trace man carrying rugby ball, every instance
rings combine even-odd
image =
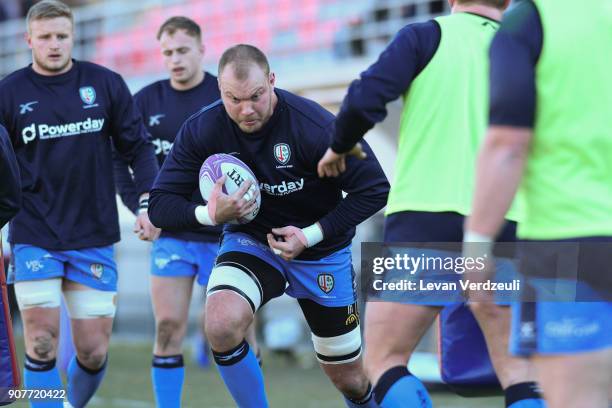
[[[362,161],[350,156],[346,162],[347,171],[336,179],[320,179],[317,175],[317,162],[327,149],[334,121],[333,115],[314,102],[275,88],[275,78],[263,53],[251,45],[237,45],[225,51],[220,60],[218,76],[222,99],[190,118],[183,126],[152,190],[149,211],[152,223],[166,230],[224,223],[246,216],[255,209],[258,193],[245,195],[253,183],[247,180],[232,194],[217,194],[214,211],[190,201],[191,194],[198,184],[200,165],[212,154],[229,153],[241,160],[252,170],[264,195],[257,216],[247,224],[226,225],[216,265],[211,274],[208,289],[206,332],[222,377],[239,407],[267,407],[262,371],[243,337],[256,311],[265,303],[285,292],[298,300],[312,332],[313,344],[322,368],[343,395],[348,407],[375,407],[370,386],[362,367],[360,334],[350,248],[356,225],[373,215],[385,205],[389,184],[370,147],[364,143]],[[217,180],[219,190],[225,179]]]

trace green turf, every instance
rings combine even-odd
[[[114,344],[111,348],[107,375],[101,388],[88,407],[121,408],[154,408],[150,379],[150,365],[151,353],[149,344]],[[313,408],[323,408],[344,407],[343,401],[318,366],[303,369],[296,363],[275,355],[264,354],[264,372],[270,407]],[[186,379],[183,402],[183,408],[230,408],[235,406],[217,373],[215,368],[203,370],[194,365],[187,357]],[[499,398],[466,399],[444,392],[433,393],[434,406],[449,408],[488,408],[503,407],[503,400]],[[25,402],[17,402],[10,407],[27,407]],[[18,340],[18,349],[22,350],[21,340]]]

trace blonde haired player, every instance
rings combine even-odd
[[[120,239],[112,171],[111,142],[133,167],[139,198],[145,199],[158,171],[153,149],[125,82],[119,75],[98,65],[72,58],[74,24],[71,9],[60,1],[44,0],[31,7],[27,15],[27,39],[34,63],[9,75],[0,82],[0,122],[9,133],[21,174],[23,207],[11,222],[9,240],[12,246],[15,266],[8,280],[13,283],[23,322],[25,347],[24,386],[28,389],[62,389],[62,383],[55,362],[59,325],[60,298],[63,294],[70,313],[76,355],[69,364],[67,394],[68,404],[80,408],[86,405],[102,381],[107,364],[107,353],[117,301],[117,274],[112,245]],[[141,238],[153,239],[155,229],[144,212],[137,219],[144,231]],[[63,401],[59,399],[30,400],[31,407],[62,407]]]

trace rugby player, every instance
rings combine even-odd
[[[25,353],[24,386],[28,389],[62,389],[62,383],[55,362],[59,325],[59,308],[62,291],[70,313],[76,354],[68,368],[67,398],[72,407],[83,407],[96,391],[105,374],[108,347],[116,306],[117,274],[112,245],[120,239],[114,184],[111,143],[129,161],[134,173],[139,197],[144,201],[153,183],[157,170],[153,147],[126,84],[119,75],[101,66],[70,58],[74,42],[74,21],[70,8],[58,0],[44,0],[30,7],[26,19],[28,44],[32,50],[32,64],[9,75],[0,82],[0,121],[7,129],[17,158],[21,175],[23,203],[21,210],[11,222],[9,239],[13,250],[15,268],[8,278],[13,283],[24,326]],[[139,215],[139,223],[145,231],[141,238],[152,239],[154,228],[145,212]],[[31,400],[31,407],[62,407],[62,400],[45,401]]]
[[[610,119],[612,112],[612,78],[609,71],[612,34],[612,8],[607,0],[594,0],[580,8],[570,1],[535,0],[521,2],[505,19],[491,46],[491,104],[488,133],[479,156],[471,215],[466,225],[466,234],[472,234],[481,242],[489,242],[499,234],[505,213],[519,186],[526,205],[526,217],[519,223],[518,234],[524,265],[540,261],[543,254],[529,248],[547,241],[547,249],[558,253],[559,242],[575,242],[580,244],[580,254],[586,253],[589,259],[579,258],[578,265],[583,276],[596,276],[595,281],[585,280],[593,294],[573,301],[523,303],[513,306],[511,351],[519,355],[531,356],[549,408],[608,408],[612,379],[612,309],[610,287],[603,284],[611,275],[612,257],[609,244],[595,245],[612,241],[612,138],[610,132]]]
[[[266,56],[254,46],[241,44],[224,51],[219,63],[219,86],[222,100],[193,115],[183,126],[152,190],[149,212],[155,225],[162,228],[186,228],[224,223],[250,213],[255,207],[259,189],[247,200],[243,197],[251,187],[251,181],[246,182],[230,196],[218,192],[206,206],[193,201],[191,194],[197,186],[200,166],[207,157],[215,153],[233,154],[251,168],[260,184],[262,198],[260,211],[252,222],[242,225],[226,225],[218,257],[208,285],[205,329],[219,370],[238,407],[268,407],[262,372],[244,337],[256,311],[268,301],[285,293],[297,298],[312,332],[312,338],[317,357],[324,371],[344,396],[348,407],[375,407],[370,386],[362,367],[360,333],[350,249],[355,226],[375,213],[384,206],[389,188],[388,181],[368,145],[362,146],[369,156],[364,161],[348,159],[346,173],[338,179],[320,180],[316,173],[316,164],[327,148],[334,116],[315,103],[275,87],[275,75],[271,72]],[[224,177],[216,181],[217,192],[221,189]],[[342,190],[348,194],[343,200]]]
[[[163,231],[160,238],[154,241],[151,257],[151,292],[156,325],[156,334],[152,365],[152,381],[158,408],[179,407],[184,377],[182,345],[187,329],[188,314],[194,279],[205,289],[219,246],[220,226],[199,226],[185,231]],[[191,115],[220,98],[217,79],[213,74],[203,71],[201,67],[205,49],[202,40],[201,29],[195,21],[183,16],[176,16],[168,19],[160,26],[157,35],[165,68],[171,78],[151,83],[134,95],[135,102],[145,121],[145,125],[152,136],[160,166],[170,151],[175,137],[184,121]],[[121,157],[115,156],[115,172],[117,188],[124,203],[136,214],[147,209],[139,208],[137,192],[126,162]],[[251,326],[248,339],[251,346],[256,350],[254,330]],[[194,202],[203,202],[198,187],[191,196]],[[205,353],[209,350],[205,349],[198,352]],[[144,232],[137,228],[139,235]]]
[[[21,184],[17,161],[6,129],[0,125],[0,220],[0,231],[4,226],[19,210],[21,203]]]

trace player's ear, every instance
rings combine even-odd
[[[276,86],[275,85],[275,74],[272,72],[270,72],[269,75],[269,82],[272,87]]]
[[[24,39],[25,39],[27,43],[29,48],[32,49],[32,39],[30,34],[29,31],[24,34]]]

